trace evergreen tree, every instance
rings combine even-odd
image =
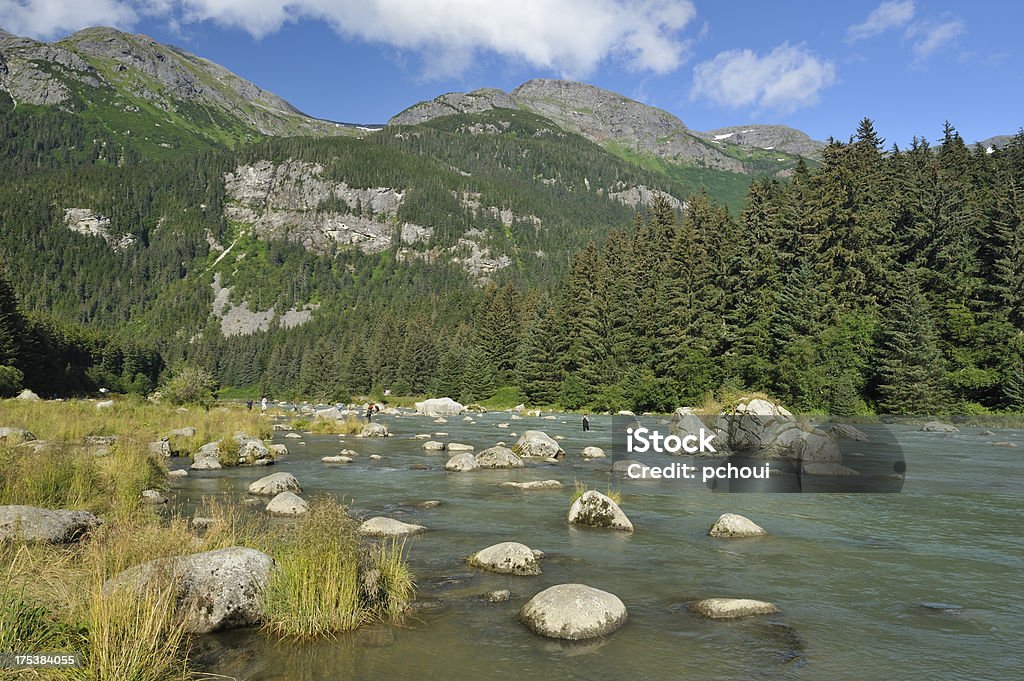
[[[912,271],[902,275],[896,300],[885,311],[879,340],[878,377],[879,406],[884,413],[929,415],[942,412],[949,407],[943,358],[937,346],[935,326],[925,298],[921,293]]]

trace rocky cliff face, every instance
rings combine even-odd
[[[432,233],[432,228],[411,224],[397,225],[397,214],[405,193],[395,188],[355,188],[323,178],[323,166],[298,160],[275,164],[268,161],[261,161],[254,164],[241,166],[225,176],[225,189],[230,201],[225,208],[226,217],[234,222],[250,225],[255,235],[264,239],[283,239],[292,241],[314,251],[329,253],[334,244],[352,245],[367,253],[374,253],[389,249],[395,239],[408,243],[428,241]]]
[[[70,110],[95,106],[99,101],[111,100],[128,112],[138,111],[140,105],[150,105],[157,110],[191,116],[190,105],[217,112],[223,120],[213,123],[208,113],[197,124],[227,127],[234,125],[264,134],[356,134],[355,127],[309,118],[279,97],[263,90],[222,67],[178,48],[161,44],[146,36],[129,34],[109,28],[97,27],[80,31],[56,43],[46,43],[7,34],[0,35],[0,89],[9,93],[16,102],[62,107]]]
[[[815,156],[825,144],[813,140],[800,131],[782,126],[755,125],[703,133],[691,130],[674,115],[609,91],[582,83],[560,80],[534,79],[526,82],[509,93],[492,89],[477,90],[469,93],[448,93],[428,102],[416,104],[390,120],[389,125],[414,125],[442,116],[504,108],[525,109],[550,119],[563,128],[580,134],[597,143],[632,153],[648,154],[676,163],[739,173],[756,172],[748,161],[749,150],[774,150],[787,155]]]
[[[773,150],[795,155],[816,158],[825,146],[824,142],[814,140],[800,130],[780,125],[763,125],[753,124],[745,126],[733,126],[695,134],[715,145],[733,144],[753,149]]]

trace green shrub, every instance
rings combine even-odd
[[[210,373],[201,368],[184,365],[177,368],[161,388],[161,396],[174,405],[199,405],[207,408],[213,404],[215,398],[214,394],[217,387],[216,382]]]
[[[14,367],[0,365],[0,398],[16,396],[22,389],[24,377],[23,373],[18,369]]]

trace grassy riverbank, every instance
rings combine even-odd
[[[97,408],[94,402],[26,402],[0,401],[0,426],[24,428],[47,446],[19,446],[15,440],[0,444],[0,505],[20,504],[44,508],[86,510],[99,516],[104,523],[76,545],[59,546],[0,541],[0,651],[80,653],[85,665],[79,669],[46,671],[42,678],[142,680],[192,679],[188,663],[190,639],[181,626],[172,586],[163,584],[136,595],[102,589],[106,581],[133,565],[156,559],[234,546],[249,546],[271,555],[278,564],[263,598],[264,628],[271,639],[301,639],[336,635],[365,623],[398,617],[412,598],[413,587],[401,544],[370,545],[357,536],[355,523],[333,499],[313,499],[309,513],[296,521],[272,522],[261,512],[212,502],[196,513],[210,520],[204,529],[193,528],[190,518],[155,509],[139,500],[142,490],[166,488],[166,458],[151,453],[148,444],[184,427],[196,428],[196,435],[170,439],[175,451],[192,452],[204,443],[228,439],[240,431],[255,437],[270,437],[269,420],[240,406],[182,410],[140,401],[116,401],[113,407]],[[9,670],[0,670],[0,678],[32,678]],[[92,436],[116,436],[114,443],[86,439]],[[365,575],[371,575],[374,593],[366,594]]]

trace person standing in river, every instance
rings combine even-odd
[[[589,432],[590,428],[590,422],[588,414],[584,414],[582,418],[582,426],[584,432]]]

